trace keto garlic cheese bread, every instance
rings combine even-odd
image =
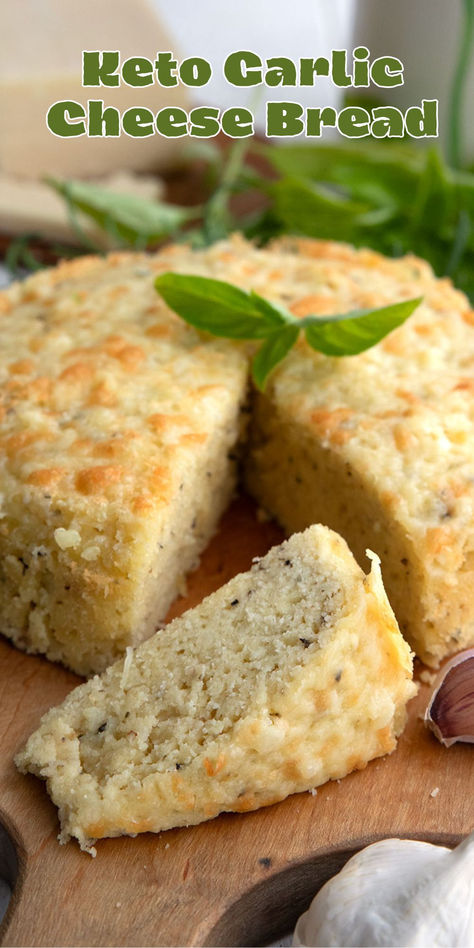
[[[1,425],[0,628],[23,648],[43,652],[82,673],[100,670],[127,648],[152,632],[213,528],[233,489],[233,447],[238,439],[247,368],[243,345],[219,341],[189,328],[165,306],[152,287],[155,275],[170,270],[227,280],[290,307],[296,315],[342,313],[422,296],[424,301],[406,323],[372,349],[354,357],[328,358],[312,351],[302,339],[269,380],[265,393],[254,394],[251,436],[246,459],[246,484],[257,500],[291,532],[321,521],[343,534],[361,564],[367,546],[381,557],[385,585],[404,635],[424,662],[436,665],[444,655],[474,643],[474,421],[473,402],[474,316],[465,297],[446,280],[436,280],[427,264],[415,258],[388,259],[375,252],[322,241],[284,239],[260,250],[238,237],[202,251],[173,246],[153,256],[123,254],[79,260],[42,273],[0,295],[3,414]]]
[[[370,759],[392,752],[406,720],[406,702],[415,693],[410,650],[401,635],[385,594],[376,557],[370,575],[366,577],[339,536],[323,526],[314,526],[274,548],[248,572],[238,576],[102,673],[75,689],[60,707],[50,710],[17,758],[18,767],[46,779],[49,793],[59,809],[63,843],[72,835],[90,852],[96,838],[153,831],[199,823],[225,811],[247,812],[364,767]]]
[[[0,630],[26,651],[40,652],[82,674],[99,671],[118,658],[128,646],[152,634],[178,592],[183,576],[195,563],[229,501],[235,485],[235,446],[239,437],[247,380],[246,358],[226,341],[204,340],[165,308],[153,288],[154,275],[172,265],[173,251],[162,257],[127,254],[81,259],[38,274],[0,295]]]

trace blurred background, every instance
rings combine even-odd
[[[474,125],[472,115],[474,100],[474,0],[327,0],[241,0],[224,4],[219,0],[82,0],[3,0],[0,9],[0,251],[4,261],[0,279],[19,276],[62,255],[125,245],[152,248],[165,239],[187,239],[198,245],[223,237],[237,227],[261,243],[284,230],[369,245],[393,255],[411,250],[429,259],[437,273],[450,275],[474,297],[474,175]],[[51,103],[69,98],[86,104],[88,98],[100,98],[122,110],[140,104],[156,111],[168,104],[190,109],[194,104],[249,106],[256,114],[256,140],[166,138],[57,138],[48,131],[44,118]],[[439,98],[440,135],[438,141],[346,141],[331,128],[319,139],[262,142],[266,100],[296,100],[304,106],[391,104],[405,110],[425,98]],[[404,64],[404,86],[392,89],[337,89],[328,79],[318,78],[314,87],[249,90],[232,87],[224,80],[222,64],[229,52],[248,48],[261,56],[328,57],[332,48],[352,50],[356,45],[367,45],[372,57],[395,54]],[[202,56],[212,63],[213,77],[204,88],[161,88],[156,84],[143,88],[85,89],[80,85],[83,49],[119,49],[123,58],[139,54],[153,60],[157,50],[172,50],[176,57]]]

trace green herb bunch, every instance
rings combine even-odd
[[[462,108],[474,39],[474,0],[463,0],[464,15],[458,57],[452,84],[449,117],[448,164],[437,147],[426,149],[409,142],[379,141],[274,147],[243,138],[225,152],[211,142],[195,143],[189,150],[205,160],[212,186],[210,197],[202,206],[189,208],[115,193],[85,182],[48,180],[50,185],[65,199],[76,234],[85,249],[97,249],[81,227],[79,214],[86,215],[107,233],[114,245],[144,249],[166,239],[189,241],[193,246],[205,246],[238,229],[261,244],[282,233],[345,241],[355,245],[370,247],[394,257],[411,251],[429,261],[437,275],[447,275],[474,300],[474,172],[460,168],[462,149]],[[262,198],[263,210],[243,217],[233,214],[233,197],[241,191],[252,191]],[[10,261],[29,267],[35,262],[24,237],[11,248]],[[264,159],[273,176],[258,173],[245,161],[247,152]]]

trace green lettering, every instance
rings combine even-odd
[[[153,84],[153,65],[148,59],[137,57],[133,57],[124,62],[122,68],[122,78],[127,85],[135,87],[141,87]]]
[[[119,110],[113,107],[104,108],[104,100],[90,100],[88,104],[89,106],[89,114],[88,133],[90,137],[118,137],[120,134],[120,115]]]
[[[230,137],[236,138],[247,137],[253,134],[253,118],[252,114],[248,109],[242,108],[229,108],[222,115],[221,123],[223,132]]]
[[[187,114],[185,110],[178,108],[167,107],[162,109],[157,113],[156,120],[156,126],[159,133],[163,136],[169,138],[181,137],[187,134]]]
[[[172,87],[178,85],[178,79],[174,72],[177,70],[177,61],[172,58],[173,56],[172,52],[163,52],[159,52],[154,64],[157,74],[157,83],[163,87]]]
[[[402,112],[394,107],[384,106],[382,107],[373,107],[372,112],[373,120],[371,128],[371,135],[376,138],[393,137],[402,138],[404,133],[404,120]]]
[[[303,107],[297,103],[291,102],[267,102],[266,132],[269,137],[295,136],[304,132],[304,124],[300,117],[305,113]]]
[[[340,133],[346,137],[354,138],[367,137],[370,133],[369,125],[370,119],[370,114],[366,109],[359,107],[349,107],[341,110],[338,119],[338,129]]]
[[[307,58],[302,58],[300,61],[300,86],[313,86],[317,76],[329,76],[329,62],[325,57],[320,57],[315,60]]]
[[[52,133],[60,137],[75,137],[86,134],[85,121],[77,122],[77,119],[84,119],[86,114],[82,105],[78,102],[69,100],[55,103],[49,108],[46,120],[47,126]]]
[[[258,55],[250,51],[238,51],[229,55],[226,59],[224,65],[224,75],[228,82],[235,86],[244,87],[258,85],[262,83],[262,61]]]
[[[219,109],[214,107],[199,107],[192,110],[190,114],[191,127],[190,130],[190,135],[204,138],[216,136],[220,132],[219,117]]]
[[[122,126],[125,133],[132,137],[145,137],[154,134],[154,128],[153,124],[154,118],[153,114],[149,109],[141,107],[137,108],[135,107],[125,111],[122,118]]]
[[[347,63],[347,50],[332,50],[332,67],[331,72],[333,81],[336,86],[343,87],[351,86],[352,78],[347,73],[346,69]]]
[[[295,64],[289,59],[285,57],[267,59],[266,63],[268,71],[265,76],[265,84],[270,87],[275,87],[280,85],[287,86],[296,86],[297,82],[297,76]]]
[[[377,59],[373,61],[370,71],[371,78],[375,85],[385,88],[403,85],[403,64],[398,58],[386,56]]]
[[[366,47],[360,46],[355,49],[353,53],[354,64],[353,75],[353,87],[369,87],[370,83],[369,76],[369,65],[368,60],[370,53]]]
[[[336,125],[337,114],[335,109],[331,107],[326,107],[322,109],[316,108],[308,108],[307,113],[307,135],[310,137],[320,137],[322,133],[322,126],[328,126],[335,127]]]
[[[120,60],[120,55],[118,51],[107,51],[102,53],[99,51],[83,51],[83,65],[82,86],[98,86],[102,85],[110,87],[117,87],[120,83],[119,77],[116,73]]]
[[[198,57],[184,59],[180,67],[180,78],[184,85],[191,87],[202,86],[206,85],[209,81],[212,75],[212,67],[205,59]]]
[[[438,100],[426,100],[422,99],[422,108],[416,107],[412,107],[407,110],[405,118],[406,130],[409,135],[414,138],[429,137],[438,137]]]

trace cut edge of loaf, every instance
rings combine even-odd
[[[397,519],[388,503],[384,504],[379,492],[371,481],[370,471],[362,472],[345,455],[342,447],[317,439],[310,427],[297,422],[285,408],[274,403],[270,394],[254,393],[249,449],[245,460],[245,484],[250,494],[288,533],[305,529],[312,522],[322,521],[345,538],[359,565],[363,565],[366,547],[373,549],[381,559],[385,588],[403,634],[418,657],[429,666],[437,667],[445,656],[469,646],[474,640],[474,568],[469,568],[471,555],[467,547],[466,567],[457,575],[446,575],[444,571],[434,568],[433,552],[418,544]],[[432,564],[432,573],[427,570],[424,556]]]
[[[72,549],[62,550],[54,541],[56,523],[53,509],[45,510],[40,498],[30,497],[28,522],[31,533],[18,542],[23,530],[20,522],[11,537],[5,540],[4,581],[0,588],[1,630],[16,646],[29,653],[43,654],[52,661],[59,661],[78,674],[86,676],[102,671],[123,654],[127,646],[138,644],[154,632],[183,586],[186,575],[198,565],[200,555],[217,529],[220,518],[230,502],[236,488],[236,463],[228,457],[236,451],[238,433],[238,405],[230,414],[228,429],[216,432],[194,468],[188,470],[184,489],[176,493],[168,505],[165,518],[161,509],[133,524],[112,506],[106,527],[111,536],[108,561],[87,563]],[[81,527],[79,513],[66,510],[64,516],[78,536]],[[21,595],[16,594],[16,586],[21,580]],[[112,562],[109,554],[120,547]]]

